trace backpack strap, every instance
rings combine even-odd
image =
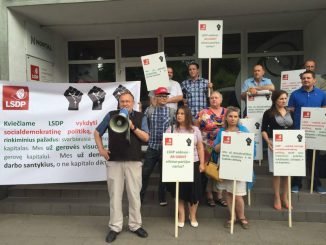
[[[155,109],[154,106],[150,105],[152,106],[150,106],[146,109],[145,114],[147,118],[147,122],[149,127],[150,127],[150,119],[152,115],[153,114]]]
[[[174,129],[175,116],[176,110],[172,108],[168,107],[169,113],[170,123],[171,129],[171,133],[173,133]]]

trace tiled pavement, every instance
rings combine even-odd
[[[199,228],[193,228],[187,223],[184,228],[179,229],[179,238],[174,238],[174,227],[173,218],[165,217],[147,217],[143,219],[144,228],[149,232],[149,237],[145,239],[139,238],[132,233],[127,231],[127,226],[124,230],[113,244],[135,244],[139,245],[146,244],[162,245],[165,244],[172,245],[177,244],[181,245],[232,244],[320,244],[326,244],[326,223],[304,222],[294,222],[291,229],[286,221],[250,220],[250,230],[244,230],[236,223],[233,236],[223,226],[224,219],[209,219],[199,218]],[[95,245],[106,244],[105,239],[107,228],[108,217],[104,216],[60,216],[17,214],[0,214],[0,245],[16,245],[20,244],[29,245]]]

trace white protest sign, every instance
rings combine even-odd
[[[254,159],[255,160],[262,160],[263,158],[263,149],[262,144],[263,146],[262,139],[261,129],[262,123],[262,118],[243,118],[245,119],[240,119],[240,123],[247,128],[250,132],[255,134],[255,141],[256,153]]]
[[[320,150],[326,150],[326,108],[314,108],[302,107],[301,110],[301,124],[300,128],[305,131],[305,136],[307,149]]]
[[[178,134],[172,133],[163,133],[163,142],[162,181],[165,182],[193,182],[194,173],[193,169],[194,157],[194,134],[186,134],[182,133]]]
[[[157,89],[159,87],[169,87],[169,79],[167,69],[166,61],[164,52],[159,52],[161,53],[157,53],[149,55],[143,56],[141,57],[142,63],[143,68],[146,81],[147,89],[149,91]]]
[[[130,91],[134,96],[136,104],[134,110],[138,108],[137,102],[140,98],[140,82],[76,84],[68,83],[12,82],[0,81],[0,99],[1,103],[0,118],[0,140],[1,144],[0,169],[0,185],[48,183],[79,182],[100,181],[106,180],[105,159],[99,155],[93,134],[95,129],[109,111],[117,109],[118,102],[114,95],[122,86]],[[103,134],[103,143],[107,148],[108,142],[108,135]]]
[[[198,57],[201,58],[222,58],[222,52],[223,30],[223,21],[221,20],[199,20],[198,23]]]
[[[288,94],[288,98],[290,97],[291,93],[295,90],[296,90],[302,86],[301,80],[300,78],[300,74],[306,70],[304,69],[299,69],[301,70],[297,70],[283,71],[281,73],[281,80],[280,89],[286,91]]]
[[[246,181],[251,182],[253,173],[254,139],[254,133],[248,133],[226,132],[222,132],[221,146],[220,157],[220,178],[224,179],[242,181]]]
[[[274,176],[306,176],[305,150],[305,134],[304,130],[273,130],[273,154],[274,172]]]
[[[271,97],[271,93],[269,93],[265,95],[261,95],[253,96],[247,95],[247,116],[250,118],[262,118],[265,111],[271,107],[272,103]]]

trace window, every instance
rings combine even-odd
[[[299,51],[303,50],[303,32],[299,30],[292,31],[284,31],[264,32],[248,33],[248,53],[263,53],[280,52],[295,51]]]
[[[265,76],[271,79],[277,90],[280,86],[280,76],[282,71],[301,69],[303,64],[303,32],[300,30],[292,30],[288,31],[282,31],[264,32],[248,33],[248,77],[252,76],[252,69],[255,64],[261,64],[265,69]]]
[[[158,51],[158,39],[156,38],[144,38],[140,39],[122,39],[121,42],[121,54],[122,58],[133,57],[139,57],[150,54],[159,52]]]
[[[180,83],[188,78],[188,67],[187,69],[188,64],[194,61],[195,60],[179,60],[177,61],[169,61],[167,62],[167,66],[173,68],[174,73],[173,80],[177,81]]]
[[[165,37],[164,40],[164,51],[167,57],[177,57],[194,56],[195,54],[195,37],[193,36],[185,36],[181,37]]]
[[[78,41],[68,42],[68,56],[69,60],[96,60],[100,58],[103,59],[114,59],[115,57],[115,41],[113,40],[102,40],[98,41]]]
[[[223,59],[212,59],[211,70],[212,73],[211,80],[214,90],[218,90],[223,96],[222,106],[226,107],[231,105],[239,107],[239,105],[236,94],[236,90],[240,90],[240,79],[241,63],[239,58],[227,58]],[[208,78],[208,63],[207,59],[202,62],[202,73],[204,78]]]
[[[69,82],[72,83],[90,83],[113,82],[116,80],[115,77],[115,64],[113,63],[97,63],[99,64],[93,63],[95,64],[70,64],[69,67]]]
[[[223,54],[240,54],[241,50],[241,37],[240,33],[236,33],[238,34],[224,34],[223,37]]]

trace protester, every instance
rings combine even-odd
[[[167,99],[167,107],[169,107],[175,110],[177,110],[178,104],[178,102],[182,101],[183,97],[182,91],[179,83],[176,81],[172,79],[174,74],[173,68],[171,67],[167,67],[167,70],[169,78],[169,85],[167,88],[170,95]],[[156,104],[156,99],[154,93],[154,91],[150,91],[149,94],[150,100],[150,104],[155,106]]]
[[[249,222],[245,216],[244,209],[244,202],[243,198],[246,194],[246,182],[242,181],[237,181],[236,188],[236,193],[233,193],[233,180],[223,180],[222,186],[221,184],[220,187],[225,189],[227,193],[226,195],[226,199],[230,215],[230,217],[225,223],[225,228],[231,228],[232,207],[232,203],[233,195],[235,195],[235,219],[239,219],[238,220],[243,229],[249,229]],[[247,128],[239,124],[240,116],[240,108],[229,106],[231,107],[227,107],[227,111],[225,117],[224,128],[221,128],[214,142],[214,148],[217,153],[220,153],[221,147],[221,140],[223,131],[228,132],[249,132]]]
[[[273,91],[276,89],[275,88],[272,82],[269,78],[264,78],[265,71],[262,65],[258,64],[253,67],[253,77],[251,77],[244,81],[241,91],[241,99],[245,101],[246,101],[248,92],[251,96],[256,96],[258,93],[258,91],[265,90]],[[245,106],[243,117],[247,117],[247,109]]]
[[[294,91],[291,95],[289,101],[288,106],[290,110],[294,111],[294,129],[300,129],[301,117],[301,107],[326,107],[326,93],[320,89],[315,87],[316,80],[315,73],[309,70],[304,71],[300,76],[302,84],[302,87]],[[322,187],[321,182],[319,177],[321,168],[320,166],[321,162],[317,160],[315,165],[314,180],[314,190],[320,194],[326,194],[326,190]],[[298,193],[302,187],[302,177],[293,177],[292,184],[292,193]],[[311,174],[312,156],[313,150],[306,150],[306,164],[309,171]],[[318,150],[315,154],[318,155]]]
[[[202,142],[202,138],[201,133],[198,128],[192,124],[192,117],[190,109],[188,107],[182,106],[177,110],[176,117],[176,127],[172,131],[172,127],[169,127],[165,132],[170,133],[173,131],[173,133],[190,133],[194,134],[194,182],[181,182],[180,184],[178,214],[178,227],[184,227],[185,219],[185,203],[188,203],[189,213],[189,219],[191,227],[198,227],[198,224],[196,216],[199,201],[201,197],[201,177],[200,173],[204,171],[205,167],[204,156],[204,148]],[[174,197],[175,195],[175,188],[171,188],[171,192]]]
[[[268,146],[268,155],[269,171],[274,173],[273,158],[273,130],[288,130],[294,128],[293,123],[293,114],[286,108],[288,95],[286,91],[281,90],[277,90],[273,92],[271,99],[272,99],[272,104],[271,108],[264,112],[263,116],[262,125],[262,136]],[[289,209],[288,198],[288,180],[287,176],[279,177],[281,176],[273,176],[274,206],[273,204],[274,209],[278,210],[282,210],[282,203],[285,208]],[[282,197],[281,199],[280,191],[282,191]]]
[[[154,94],[156,99],[156,106],[150,106],[145,110],[145,114],[148,120],[149,130],[150,134],[147,151],[145,155],[144,164],[142,171],[142,186],[140,194],[142,203],[147,189],[149,178],[155,167],[157,163],[159,164],[160,178],[158,189],[158,193],[159,203],[162,207],[167,205],[166,196],[166,184],[162,183],[162,144],[163,134],[168,127],[173,123],[173,118],[176,111],[166,106],[168,95],[170,94],[166,87],[160,87],[155,90]]]
[[[203,78],[199,77],[199,66],[197,63],[193,62],[188,65],[189,78],[181,83],[181,87],[183,94],[184,99],[184,103],[191,109],[191,112],[194,119],[196,115],[197,115],[199,111],[207,107],[207,103],[208,91],[213,88],[213,84],[209,81]]]
[[[324,75],[322,76],[319,74],[315,73],[316,78],[316,82],[315,86],[320,89],[326,92],[326,78],[325,80]],[[311,59],[307,59],[304,64],[304,68],[311,71],[316,72],[317,64],[315,60]]]
[[[223,98],[222,94],[217,91],[213,91],[211,94],[209,99],[210,103],[210,107],[207,108],[200,111],[196,117],[195,125],[199,127],[202,133],[205,150],[205,162],[207,162],[211,156],[213,148],[213,144],[217,134],[223,125],[226,110],[227,109],[221,106]],[[218,183],[211,178],[207,177],[206,190],[207,205],[213,207],[217,204],[226,208],[227,204],[223,199],[222,192],[217,189]]]
[[[122,201],[125,183],[129,202],[129,230],[139,236],[144,238],[148,236],[147,232],[142,228],[141,205],[139,194],[142,185],[141,181],[142,165],[141,142],[147,142],[149,138],[146,117],[141,113],[133,110],[134,102],[134,96],[129,92],[125,92],[120,95],[118,99],[120,108],[124,108],[128,111],[130,131],[130,142],[126,137],[126,133],[116,133],[109,126],[109,122],[112,117],[118,115],[120,111],[116,110],[109,112],[98,126],[94,132],[94,136],[100,155],[107,160],[106,165],[108,190],[110,199],[110,211],[109,226],[110,230],[106,237],[106,242],[110,243],[114,241],[119,233],[122,231],[123,224]],[[108,129],[109,136],[108,149],[105,149],[101,138]]]

